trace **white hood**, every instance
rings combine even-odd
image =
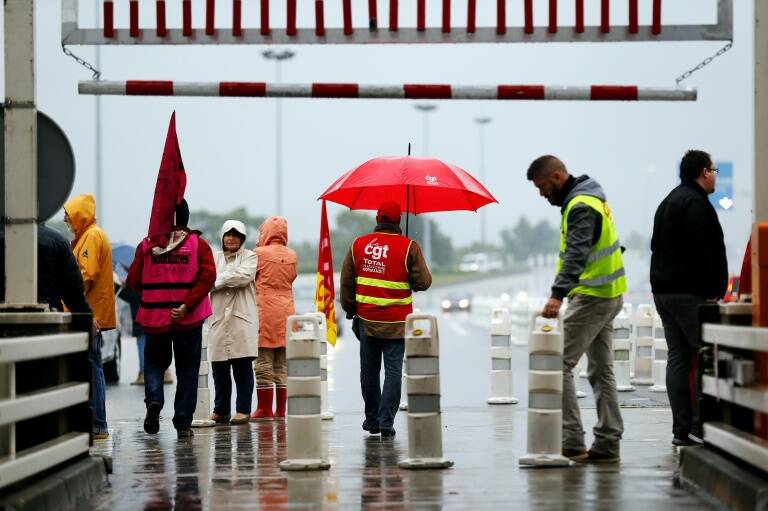
[[[228,220],[224,222],[221,231],[221,236],[233,229],[247,238],[247,230],[243,222],[236,220]]]

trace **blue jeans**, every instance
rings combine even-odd
[[[237,392],[236,399],[236,412],[243,414],[250,414],[254,386],[253,357],[245,357],[220,361],[211,362],[215,389],[214,412],[221,416],[230,416],[232,385],[230,372],[234,377]]]
[[[146,335],[142,334],[136,338],[138,352],[139,364],[139,372],[144,373],[144,366],[145,362],[144,353],[146,342]]]
[[[174,405],[174,412],[173,423],[177,430],[186,430],[190,428],[197,402],[198,375],[201,361],[202,334],[202,326],[188,330],[167,332],[158,334],[146,334],[145,359],[145,405],[155,402],[163,406],[164,402],[164,374],[170,365],[173,357],[175,361],[177,384]]]
[[[103,341],[101,332],[98,330],[92,341],[89,356],[92,368],[91,375],[91,382],[90,405],[92,412],[92,432],[99,433],[107,432],[106,410],[105,406],[106,388],[101,356],[101,348]]]
[[[401,398],[401,388],[402,368],[404,353],[404,339],[386,339],[367,337],[364,332],[364,325],[360,326],[360,360],[361,368],[360,372],[361,390],[365,405],[366,425],[372,428],[392,429]],[[380,385],[380,374],[382,358],[384,362],[385,373],[383,392]]]

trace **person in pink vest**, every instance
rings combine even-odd
[[[145,401],[147,408],[144,429],[148,434],[156,434],[159,429],[159,415],[164,403],[163,378],[174,357],[177,379],[173,423],[180,438],[192,437],[191,423],[197,402],[198,374],[201,360],[202,328],[204,320],[212,314],[209,293],[214,286],[216,278],[216,267],[210,247],[200,236],[201,232],[188,229],[189,209],[184,199],[175,209],[175,223],[167,245],[152,247],[147,237],[139,244],[127,278],[127,285],[142,295],[136,321],[144,328],[146,335],[145,358]]]

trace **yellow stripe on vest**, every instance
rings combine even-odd
[[[410,284],[407,282],[401,282],[378,279],[358,276],[356,279],[357,284],[388,289],[393,289],[406,290],[410,289]]]
[[[412,296],[404,298],[397,298],[393,299],[385,298],[373,297],[357,294],[356,295],[356,301],[359,303],[369,304],[381,306],[408,305],[412,303]]]

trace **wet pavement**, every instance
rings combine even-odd
[[[518,405],[490,407],[484,403],[490,390],[490,356],[488,330],[476,326],[468,315],[440,315],[444,455],[456,463],[448,470],[410,471],[398,468],[397,463],[407,457],[408,441],[404,411],[397,414],[397,437],[385,440],[362,432],[362,402],[359,392],[357,340],[343,337],[330,352],[331,403],[336,413],[334,421],[323,421],[323,440],[332,469],[318,473],[282,473],[277,465],[286,457],[284,422],[252,423],[248,425],[196,429],[193,439],[178,440],[169,420],[172,412],[166,407],[159,435],[152,437],[143,433],[143,388],[127,385],[136,373],[135,342],[124,340],[123,383],[107,388],[110,439],[96,443],[91,452],[112,456],[114,471],[101,495],[81,507],[94,510],[175,509],[536,509],[708,509],[708,505],[694,495],[672,484],[679,453],[671,445],[671,417],[663,394],[650,394],[641,387],[636,393],[620,394],[625,430],[622,446],[622,462],[617,465],[582,465],[552,469],[520,469],[518,459],[526,451],[526,347],[516,347],[513,356],[515,395],[522,401]],[[580,400],[588,441],[595,416],[592,398]],[[166,386],[166,402],[172,402],[173,384]],[[580,378],[581,387],[588,390],[586,379]],[[424,300],[422,310],[431,308]],[[438,303],[440,293],[431,298]]]

